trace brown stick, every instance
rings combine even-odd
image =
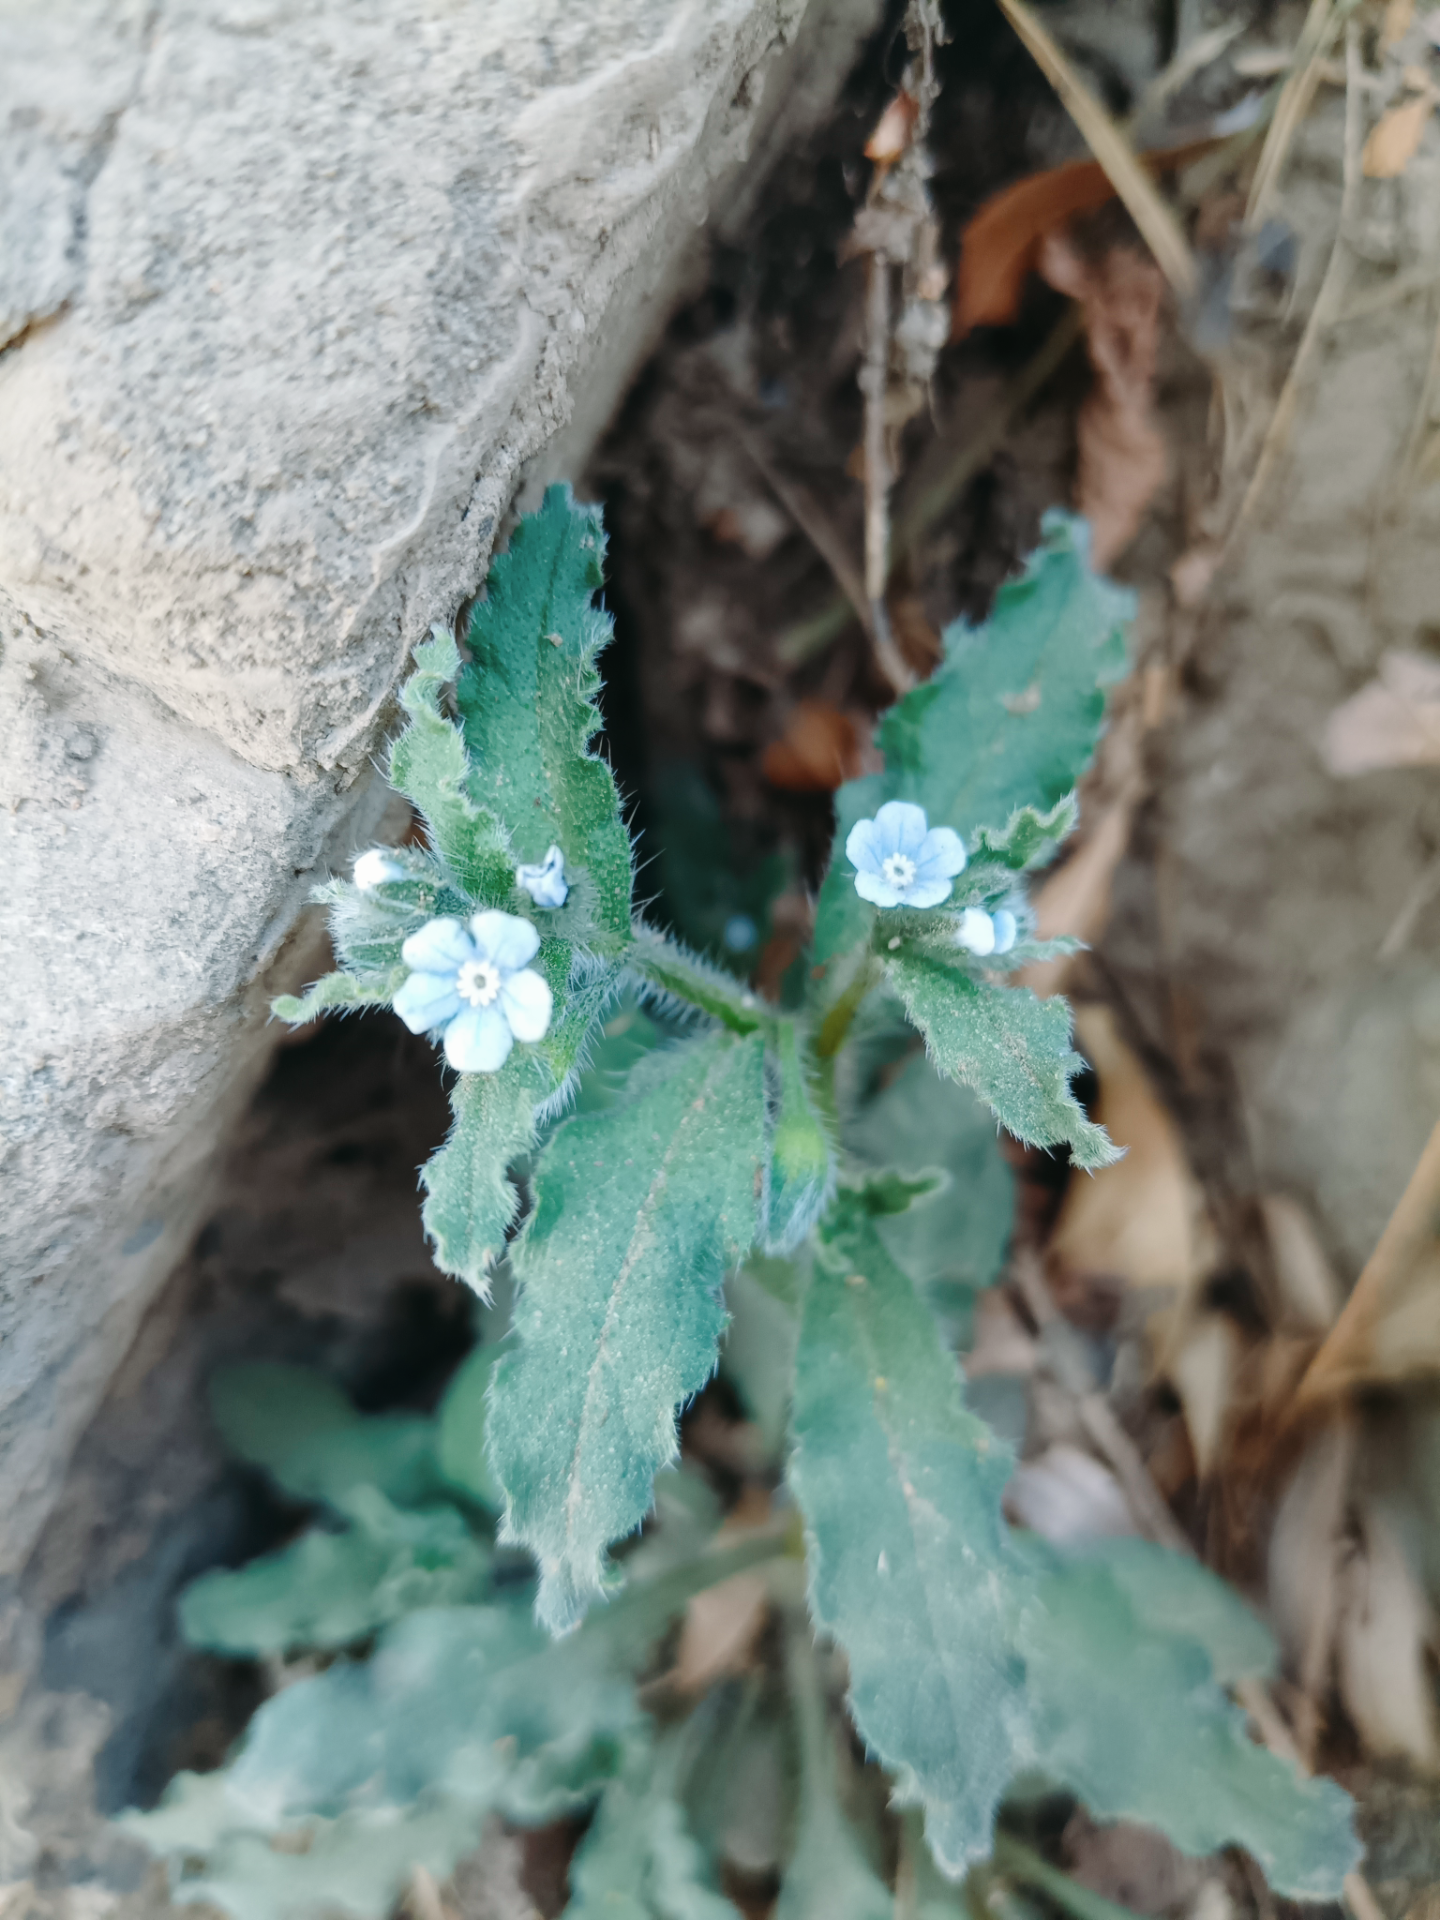
[[[1410,1179],[1344,1309],[1302,1379],[1297,1394],[1297,1408],[1310,1406],[1362,1382],[1404,1378],[1414,1371],[1435,1369],[1435,1340],[1422,1349],[1405,1340],[1393,1355],[1376,1354],[1371,1348],[1377,1326],[1404,1294],[1416,1295],[1427,1318],[1440,1321],[1440,1297],[1431,1302],[1440,1268],[1440,1127],[1437,1123]]]

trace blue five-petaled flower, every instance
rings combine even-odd
[[[547,1032],[552,1010],[552,991],[542,976],[528,967],[539,948],[540,936],[530,921],[493,909],[475,913],[466,924],[451,918],[434,919],[404,941],[401,958],[412,971],[393,999],[394,1009],[412,1032],[443,1032],[444,1057],[458,1072],[493,1073],[504,1064],[516,1039],[533,1044]]]
[[[880,807],[874,818],[858,821],[847,836],[846,853],[856,871],[854,886],[861,897],[882,908],[936,906],[950,895],[953,880],[966,866],[966,853],[959,835],[947,827],[930,828],[924,809],[911,803],[891,800]]]

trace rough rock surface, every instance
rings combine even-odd
[[[1283,458],[1221,572],[1192,648],[1180,710],[1172,718],[1157,804],[1118,886],[1119,911],[1105,950],[1154,1011],[1168,1050],[1203,1084],[1208,1058],[1229,1060],[1258,1186],[1293,1193],[1315,1212],[1347,1287],[1368,1257],[1440,1112],[1440,983],[1433,960],[1440,923],[1440,815],[1433,767],[1399,767],[1341,779],[1327,767],[1323,747],[1329,716],[1374,677],[1388,648],[1433,655],[1440,630],[1440,488],[1414,467],[1412,448],[1433,435],[1435,312],[1427,298],[1376,298],[1390,286],[1429,286],[1440,266],[1440,133],[1432,126],[1402,178],[1360,183],[1344,303],[1301,394]],[[1273,295],[1238,329],[1225,366],[1251,451],[1237,466],[1246,473],[1337,239],[1344,103],[1323,100],[1301,132],[1277,206],[1296,239],[1295,294],[1287,312]]]
[[[0,19],[0,743],[8,1016],[0,1078],[0,1574],[20,1565],[53,1499],[66,1458],[157,1286],[185,1249],[204,1204],[204,1167],[266,1057],[263,1003],[278,971],[297,978],[317,957],[285,945],[313,876],[378,831],[383,796],[369,770],[410,645],[475,587],[517,484],[576,466],[694,264],[709,208],[753,189],[782,105],[787,129],[828,102],[876,8],[864,0],[519,0],[84,0],[56,9],[26,1]]]

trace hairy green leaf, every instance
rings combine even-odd
[[[179,1598],[181,1630],[190,1645],[240,1657],[348,1646],[420,1607],[441,1606],[475,1599],[487,1582],[490,1557],[453,1507],[440,1506],[408,1513],[395,1508],[373,1487],[354,1493],[346,1504],[355,1524],[342,1533],[311,1529],[292,1545],[256,1559],[236,1571],[214,1570],[189,1583]]]
[[[939,1345],[930,1316],[879,1241],[872,1215],[844,1190],[824,1227],[802,1319],[796,1368],[791,1479],[807,1521],[811,1604],[816,1622],[840,1640],[850,1662],[852,1711],[865,1740],[900,1778],[902,1798],[924,1802],[931,1848],[952,1874],[987,1853],[995,1808],[1011,1776],[1013,1743],[1022,1725],[1021,1669],[1012,1643],[1004,1577],[1011,1556],[999,1503],[1011,1460],[985,1424],[964,1408],[954,1363]]]
[[[1046,863],[1075,826],[1078,819],[1078,804],[1072,791],[1048,809],[1026,806],[1017,808],[1003,828],[982,827],[978,835],[971,870],[992,863],[1002,866],[1011,872],[1024,871]]]
[[[557,1632],[572,1624],[600,1590],[607,1547],[639,1526],[649,1506],[654,1473],[676,1454],[675,1411],[712,1373],[723,1315],[718,1291],[724,1266],[754,1238],[764,1159],[763,1040],[721,1033],[642,1061],[632,1076],[633,1097],[622,1107],[573,1119],[557,1131],[537,1168],[537,1205],[516,1248],[518,1346],[497,1368],[490,1413],[491,1461],[507,1494],[507,1537],[532,1548],[540,1562],[540,1617]]]
[[[438,1410],[436,1451],[439,1468],[447,1483],[489,1510],[499,1510],[504,1496],[488,1464],[485,1441],[488,1387],[501,1349],[494,1344],[478,1346],[469,1354],[450,1381]]]
[[[454,1123],[445,1143],[421,1171],[426,1195],[421,1218],[433,1245],[436,1264],[488,1298],[492,1263],[503,1253],[507,1234],[518,1211],[519,1197],[507,1174],[510,1165],[533,1147],[535,1135],[534,1114],[538,1092],[534,1062],[518,1047],[496,1074],[460,1074],[450,1089]]]
[[[885,757],[885,772],[848,782],[836,794],[836,852],[822,890],[817,919],[816,958],[825,962],[862,938],[869,910],[856,894],[843,847],[850,828],[891,798],[924,806],[932,826],[949,825],[972,845],[980,828],[1005,829],[1018,808],[1051,809],[1074,789],[1092,757],[1103,720],[1104,686],[1125,671],[1124,627],[1133,616],[1133,597],[1090,571],[1085,522],[1053,512],[1043,522],[1043,544],[1030,558],[1022,576],[1001,586],[989,619],[977,631],[958,623],[945,631],[946,657],[930,681],[906,694],[882,719],[876,737]]]
[[[1047,1775],[1074,1789],[1098,1819],[1138,1819],[1160,1828],[1183,1852],[1206,1855],[1228,1845],[1242,1844],[1258,1861],[1277,1890],[1298,1899],[1333,1899],[1359,1856],[1346,1793],[1327,1778],[1306,1780],[1249,1738],[1243,1716],[1214,1684],[1211,1661],[1202,1645],[1166,1622],[1146,1622],[1104,1559],[1088,1558],[1060,1564],[1039,1583],[1034,1603],[1018,1614],[1018,1642],[1026,1667],[1035,1759]],[[1172,1592],[1185,1584],[1184,1561],[1169,1570]]]
[[[1071,1047],[1072,1015],[1063,998],[1039,999],[1028,989],[997,987],[976,978],[965,965],[928,954],[899,954],[891,957],[887,968],[912,1021],[924,1033],[930,1057],[941,1073],[968,1085],[987,1102],[1005,1127],[1023,1143],[1044,1146],[1067,1144],[1078,1167],[1094,1169],[1113,1163],[1120,1155],[1102,1128],[1087,1119],[1070,1089],[1070,1079],[1084,1064]]]
[[[901,1801],[923,1804],[932,1851],[952,1875],[987,1853],[994,1810],[1011,1777],[1038,1771],[1078,1793],[1098,1818],[1146,1820],[1185,1850],[1203,1854],[1236,1842],[1250,1848],[1280,1890],[1305,1898],[1334,1897],[1356,1854],[1346,1796],[1332,1782],[1308,1781],[1251,1741],[1214,1675],[1241,1670],[1269,1651],[1208,1573],[1180,1557],[1123,1545],[1066,1561],[1038,1540],[1007,1534],[999,1508],[1009,1454],[964,1407],[958,1373],[909,1281],[888,1258],[859,1199],[844,1191],[822,1239],[803,1316],[797,1363],[791,1477],[809,1528],[812,1612],[846,1649],[856,1726],[897,1777]]]
[[[626,1592],[558,1647],[535,1625],[525,1596],[486,1605],[427,1608],[382,1631],[369,1662],[341,1661],[284,1689],[260,1706],[231,1760],[211,1774],[178,1774],[153,1812],[122,1814],[119,1824],[169,1862],[172,1886],[183,1900],[208,1899],[238,1920],[297,1920],[336,1904],[366,1920],[384,1920],[418,1863],[441,1879],[478,1841],[485,1815],[493,1810],[521,1825],[538,1825],[581,1810],[621,1769],[645,1726],[631,1676],[657,1637],[692,1595],[777,1552],[775,1541],[752,1541],[698,1557]]]
[[[800,1747],[801,1785],[796,1835],[774,1911],[774,1920],[891,1920],[894,1910],[893,1898],[865,1856],[839,1801],[835,1750],[808,1633],[803,1624],[793,1625],[787,1637],[787,1664]]]
[[[1234,1588],[1198,1562],[1139,1537],[1119,1537],[1098,1543],[1086,1557],[1101,1561],[1147,1629],[1190,1636],[1206,1650],[1215,1678],[1226,1686],[1251,1677],[1273,1676],[1278,1659],[1274,1638],[1263,1620],[1247,1605]]]
[[[514,860],[500,815],[475,800],[472,770],[462,729],[445,717],[440,704],[444,691],[460,670],[460,659],[453,635],[438,626],[414,651],[415,668],[399,695],[410,724],[391,746],[389,782],[409,799],[423,816],[433,846],[467,895],[487,906],[508,907],[514,888]]]
[[[468,641],[473,657],[456,681],[456,700],[473,766],[469,790],[475,800],[507,823],[517,859],[538,864],[553,843],[563,849],[568,883],[581,895],[576,909],[589,914],[592,943],[601,951],[619,951],[630,937],[631,851],[611,770],[588,747],[602,722],[595,702],[601,685],[595,661],[611,636],[612,619],[592,602],[603,581],[604,536],[600,508],[576,506],[566,485],[550,487],[539,511],[520,520],[505,554],[496,559],[470,621]]]
[[[149,1813],[125,1813],[116,1824],[168,1860],[172,1894],[183,1907],[198,1902],[238,1920],[313,1920],[317,1914],[342,1913],[357,1920],[388,1920],[419,1864],[441,1879],[481,1841],[484,1811],[453,1799],[433,1797],[404,1809],[352,1810],[335,1819],[311,1818],[286,1847],[273,1847],[269,1833],[246,1823],[246,1811],[230,1801],[225,1772],[177,1775],[160,1807]]]
[[[222,1368],[212,1378],[209,1391],[211,1415],[229,1452],[269,1473],[279,1487],[297,1499],[322,1501],[341,1511],[356,1488],[374,1488],[399,1506],[419,1506],[444,1492],[434,1457],[434,1423],[424,1417],[400,1414],[361,1416],[335,1382],[315,1369],[278,1362],[258,1362]]]
[[[821,1213],[834,1182],[835,1160],[828,1134],[818,1118],[806,1082],[795,1022],[787,1019],[778,1022],[772,1065],[775,1096],[775,1111],[766,1184],[764,1240],[768,1252],[788,1252],[803,1242]]]
[[[326,1011],[346,1011],[388,1005],[409,971],[402,964],[381,973],[361,973],[332,972],[309,986],[301,996],[278,996],[271,1003],[271,1013],[291,1026],[302,1026]]]
[[[940,1304],[956,1309],[964,1296],[990,1285],[999,1273],[1010,1235],[1014,1209],[1014,1180],[999,1148],[993,1117],[968,1090],[942,1078],[922,1055],[915,1053],[892,1080],[852,1115],[844,1131],[848,1147],[871,1166],[939,1167],[949,1174],[949,1185],[925,1203],[878,1224],[879,1237],[893,1259]]]
[[[797,1332],[797,1316],[793,1304],[784,1302],[760,1280],[752,1262],[733,1270],[727,1278],[725,1290],[729,1319],[722,1350],[722,1372],[737,1390],[748,1415],[757,1428],[765,1458],[780,1459],[786,1434]],[[774,1260],[763,1263],[772,1269],[781,1263]]]
[[[632,1745],[630,1765],[605,1787],[591,1826],[574,1857],[570,1872],[571,1899],[565,1910],[566,1920],[738,1920],[737,1909],[717,1891],[702,1849],[687,1828],[684,1812],[675,1796],[667,1754],[653,1755],[637,1742]]]

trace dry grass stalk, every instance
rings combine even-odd
[[[1229,547],[1252,516],[1288,445],[1301,396],[1324,334],[1342,310],[1352,271],[1352,260],[1346,237],[1352,218],[1361,175],[1360,154],[1361,87],[1358,33],[1352,24],[1347,30],[1347,75],[1342,198],[1336,235],[1322,283],[1261,445],[1257,461],[1227,541]]]
[[[1283,87],[1253,177],[1245,215],[1246,231],[1256,231],[1266,216],[1294,137],[1310,108],[1324,74],[1324,65],[1344,15],[1336,0],[1312,0],[1296,46],[1289,75]]]
[[[1097,160],[1104,169],[1174,291],[1183,298],[1195,292],[1200,279],[1193,254],[1175,216],[1136,155],[1128,138],[1087,86],[1051,34],[1023,0],[999,0],[1008,20],[1059,96]]]
[[[1405,1190],[1341,1314],[1302,1379],[1296,1407],[1307,1410],[1361,1386],[1434,1375],[1440,1368],[1440,1127],[1437,1123]]]

